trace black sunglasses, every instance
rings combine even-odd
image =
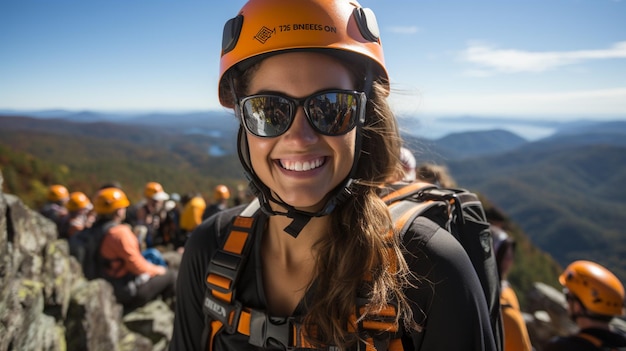
[[[366,99],[365,93],[347,90],[325,90],[303,98],[295,98],[277,93],[266,93],[247,96],[239,100],[239,106],[243,123],[248,132],[259,137],[277,137],[286,132],[292,124],[298,107],[302,106],[309,123],[316,132],[328,136],[338,136],[348,133],[358,125],[363,124]]]

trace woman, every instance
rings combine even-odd
[[[224,106],[233,108],[240,123],[238,152],[246,173],[257,193],[258,207],[234,208],[220,212],[195,229],[187,243],[179,274],[175,325],[171,350],[211,350],[298,349],[365,349],[365,344],[376,349],[403,349],[495,350],[480,284],[461,246],[447,233],[439,228],[432,243],[414,241],[412,236],[386,238],[393,225],[386,207],[379,197],[380,185],[399,170],[400,141],[394,116],[386,102],[389,89],[374,13],[349,0],[308,0],[304,1],[250,0],[236,17],[226,23],[223,39],[219,99]],[[235,254],[225,255],[221,247],[230,243],[229,226],[232,217],[241,213],[254,220],[250,234],[251,247],[242,263]],[[220,290],[212,280],[218,257],[237,267],[231,286]],[[383,332],[366,331],[365,321],[383,315],[390,303],[397,308],[385,320],[392,328]],[[286,335],[276,331],[287,325],[294,333]],[[232,293],[236,301],[226,301]]]

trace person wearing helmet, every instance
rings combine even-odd
[[[145,259],[141,252],[138,239],[127,224],[122,223],[126,215],[126,210],[130,203],[124,192],[117,188],[105,188],[98,191],[94,198],[94,209],[97,215],[95,226],[104,225],[110,222],[114,223],[107,226],[108,230],[105,234],[100,247],[100,254],[107,264],[104,270],[104,278],[112,284],[118,302],[124,306],[125,313],[134,309],[160,296],[165,300],[174,298],[176,272],[160,265],[156,265]]]
[[[93,206],[89,198],[82,192],[79,191],[70,193],[69,200],[65,206],[68,210],[68,214],[64,219],[60,228],[59,236],[66,239],[70,238],[77,232],[90,227],[95,220],[95,214],[93,211]]]
[[[183,206],[179,221],[180,225],[180,235],[175,245],[176,249],[183,247],[189,234],[203,221],[203,214],[207,208],[205,200],[200,193],[194,192],[185,195],[182,200],[181,204]]]
[[[389,234],[393,227],[390,215],[379,194],[380,185],[399,170],[400,140],[396,121],[387,102],[389,86],[375,14],[352,0],[251,0],[224,26],[219,85],[219,100],[224,107],[233,108],[239,121],[238,152],[244,170],[257,197],[248,207],[233,207],[217,213],[198,226],[187,241],[179,272],[175,318],[170,350],[277,350],[296,349],[387,350],[386,345],[405,346],[407,350],[496,350],[481,285],[462,246],[448,233],[438,227],[428,244],[411,240],[411,230],[401,239]],[[393,310],[383,321],[390,328],[376,328],[382,323],[366,323],[370,317],[376,319]],[[231,249],[247,238],[245,255]],[[237,228],[246,224],[251,236]]]
[[[606,268],[594,262],[583,260],[571,262],[559,277],[559,282],[563,286],[569,315],[579,328],[578,334],[562,337],[554,337],[542,350],[549,351],[615,350],[626,350],[626,336],[611,328],[610,323],[614,317],[624,316],[625,312],[624,307],[625,292],[624,287],[617,277]]]
[[[129,222],[133,227],[133,231],[141,238],[142,249],[148,249],[163,244],[163,236],[161,230],[161,224],[165,221],[167,214],[164,204],[169,199],[169,195],[164,191],[163,187],[160,183],[151,181],[147,183],[144,188],[144,199],[135,205],[131,212],[133,213],[132,218]]]
[[[45,217],[53,221],[57,227],[57,231],[61,234],[63,222],[68,214],[65,204],[69,201],[69,190],[63,185],[56,184],[48,187],[47,192],[47,197],[46,201],[38,212]]]
[[[230,192],[227,186],[220,184],[214,188],[213,197],[213,203],[207,207],[204,211],[202,215],[202,219],[204,220],[208,218],[214,214],[220,211],[224,210],[228,208],[228,202],[230,198]]]
[[[504,333],[504,351],[529,351],[533,350],[527,327],[520,308],[519,301],[515,292],[507,279],[509,273],[513,265],[516,243],[501,227],[492,224],[490,227],[493,239],[493,248],[495,253],[497,268],[501,283],[500,302]]]

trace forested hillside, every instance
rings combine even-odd
[[[0,117],[0,127],[1,166],[5,175],[5,191],[18,194],[30,206],[38,206],[45,198],[45,185],[57,182],[65,184],[72,190],[80,190],[86,193],[93,193],[101,184],[114,181],[121,183],[132,201],[137,201],[141,198],[144,184],[149,181],[161,182],[167,191],[182,193],[199,191],[208,195],[216,184],[224,183],[234,188],[238,184],[245,184],[239,163],[234,155],[212,156],[208,151],[210,147],[219,143],[209,136],[193,134],[186,135],[169,133],[167,129],[163,129],[107,123],[78,123],[56,120],[44,120],[21,117]]]

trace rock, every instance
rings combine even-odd
[[[163,301],[155,301],[125,316],[121,305],[117,304],[111,285],[103,279],[88,281],[84,278],[80,264],[70,255],[67,241],[58,238],[56,224],[24,205],[18,197],[0,192],[0,350],[46,350],[51,351],[80,350],[131,351],[166,350],[170,341],[173,327],[173,313]],[[2,187],[2,176],[0,172],[0,190]]]

